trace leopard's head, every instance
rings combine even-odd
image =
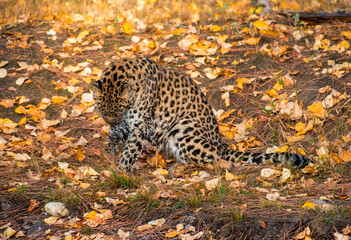
[[[100,79],[94,83],[94,98],[97,109],[100,114],[107,123],[111,125],[115,124],[121,121],[123,114],[128,108],[132,102],[131,89],[128,82],[128,78],[125,72],[116,70],[116,65],[111,65],[103,71]]]

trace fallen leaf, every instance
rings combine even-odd
[[[133,25],[129,22],[127,22],[123,24],[123,29],[124,33],[129,34],[133,33],[134,32],[133,27]]]
[[[304,209],[313,209],[314,211],[315,207],[315,204],[313,202],[307,201],[306,201],[302,207]]]
[[[141,232],[151,228],[154,227],[150,224],[147,224],[143,225],[139,226],[138,225],[137,230]]]
[[[291,171],[289,169],[285,168],[283,168],[282,175],[281,179],[282,177],[282,182],[284,182],[288,179],[289,179],[291,175]]]
[[[20,86],[29,78],[27,77],[21,77],[16,80],[16,85]]]
[[[35,199],[31,199],[30,202],[30,204],[27,210],[29,212],[30,212],[37,208],[39,204],[39,202]]]
[[[0,78],[5,78],[7,75],[7,70],[3,68],[0,68]]]
[[[80,148],[79,147],[76,151],[75,157],[77,160],[81,162],[82,161],[85,159],[85,155],[82,149]]]
[[[216,179],[209,180],[205,182],[205,187],[206,185],[207,190],[212,190],[217,187],[221,178],[214,178]]]
[[[266,227],[266,226],[265,222],[260,220],[259,223],[261,227],[265,229]]]
[[[280,194],[277,192],[273,192],[275,193],[268,193],[266,196],[266,198],[270,201],[275,201],[279,198]]]
[[[228,171],[226,168],[226,172],[225,177],[226,181],[231,181],[236,177],[234,175],[229,172]]]

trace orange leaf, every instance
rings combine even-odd
[[[260,42],[260,37],[256,38],[255,37],[251,37],[251,38],[244,40],[243,42],[249,45],[254,45],[258,44],[259,40]]]
[[[262,228],[266,228],[266,225],[264,221],[259,221],[259,223]]]
[[[77,160],[81,162],[82,161],[86,158],[85,157],[83,150],[80,148],[78,148],[76,152],[75,157]]]
[[[27,210],[29,212],[33,211],[39,204],[39,202],[35,199],[31,199],[30,201],[30,205]]]
[[[3,99],[0,103],[0,105],[6,108],[13,107],[13,106],[15,102],[14,100],[10,99]]]
[[[343,151],[342,153],[342,157],[341,157],[344,162],[348,162],[351,161],[351,153],[347,151]]]
[[[172,238],[178,235],[180,233],[178,231],[172,230],[170,231],[168,231],[165,236],[165,237],[170,238]]]
[[[42,142],[44,144],[51,140],[51,135],[49,134],[44,134],[37,137],[38,141]]]

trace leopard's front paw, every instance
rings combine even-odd
[[[120,147],[119,144],[114,143],[113,141],[109,141],[108,144],[108,150],[110,153],[110,154],[114,155],[118,155],[120,151]]]
[[[122,156],[120,160],[119,166],[120,170],[125,171],[123,172],[131,173],[133,165],[131,164]]]

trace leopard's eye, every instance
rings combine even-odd
[[[123,82],[120,87],[120,92],[122,93],[128,85],[126,82]]]

